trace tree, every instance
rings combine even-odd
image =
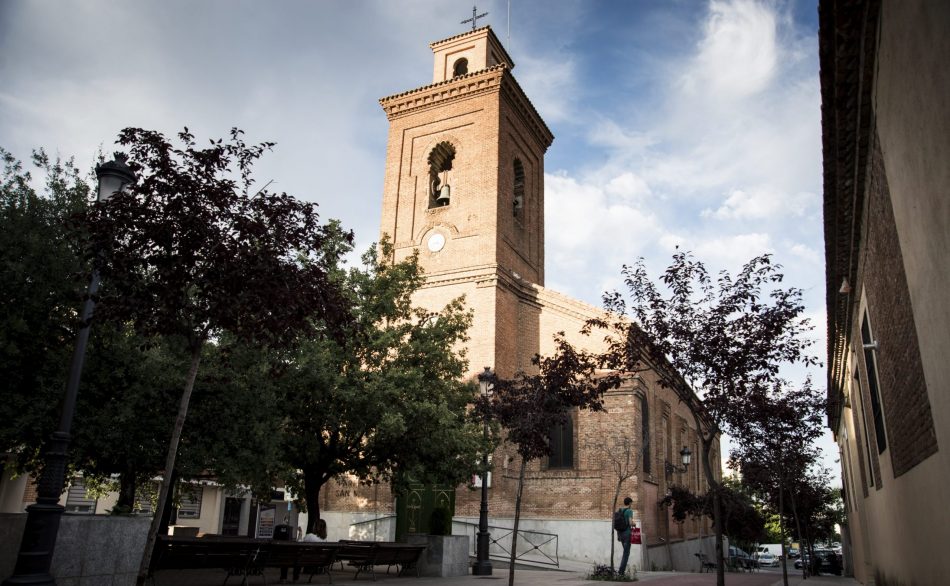
[[[598,371],[599,357],[573,348],[560,333],[555,338],[556,352],[550,357],[534,356],[533,365],[538,369],[536,374],[519,373],[511,379],[493,377],[494,393],[489,397],[480,397],[475,410],[482,416],[487,416],[501,425],[507,433],[506,440],[515,445],[521,460],[515,506],[515,514],[509,565],[509,586],[513,586],[521,502],[527,465],[531,460],[551,455],[549,433],[554,426],[564,424],[570,411],[576,409],[603,410],[602,397],[607,390],[619,386],[620,379],[617,374],[602,375]]]
[[[385,241],[380,245],[380,255],[374,246],[363,256],[364,268],[351,270],[343,282],[353,307],[354,327],[344,340],[321,334],[302,340],[278,381],[285,404],[293,406],[282,414],[279,430],[280,449],[289,472],[288,485],[303,495],[308,514],[308,530],[312,530],[320,517],[319,498],[322,487],[336,475],[350,473],[367,482],[389,481],[397,492],[406,481],[458,484],[471,476],[481,441],[481,428],[467,417],[467,406],[472,400],[475,388],[463,379],[468,365],[461,348],[473,317],[457,299],[436,313],[412,306],[412,296],[425,281],[415,256],[398,263],[391,262],[391,245]]]
[[[641,468],[641,451],[634,440],[625,432],[603,439],[599,439],[593,446],[594,451],[599,453],[604,463],[603,468],[608,471],[612,479],[616,481],[611,510],[615,511],[619,509],[619,497],[624,483],[639,473]],[[614,531],[611,525],[610,532],[611,554],[609,567],[614,568]]]
[[[651,281],[642,258],[633,266],[624,266],[623,273],[631,301],[630,320],[626,319],[628,308],[624,297],[617,292],[605,295],[605,308],[618,318],[612,321],[592,320],[590,327],[607,327],[616,335],[608,338],[607,364],[615,369],[634,372],[648,365],[657,370],[662,384],[673,389],[694,415],[702,446],[701,463],[712,494],[718,564],[717,584],[724,585],[722,504],[717,490],[720,486],[711,464],[711,451],[720,433],[741,427],[746,405],[754,398],[764,393],[778,376],[782,365],[792,363],[814,364],[816,360],[805,353],[811,342],[802,337],[812,327],[801,316],[804,310],[799,289],[779,287],[783,278],[780,265],[773,265],[769,255],[759,256],[746,263],[735,277],[723,271],[713,282],[704,265],[687,252],[676,252],[671,263],[659,280],[669,293],[665,294]],[[702,395],[701,401],[691,389]]]
[[[82,472],[87,487],[98,487],[101,492],[118,489],[118,501],[111,511],[115,514],[130,514],[135,507],[137,488],[161,473],[168,445],[163,441],[175,416],[176,397],[180,395],[181,373],[187,362],[187,357],[162,338],[144,339],[125,324],[103,323],[92,329],[83,379],[83,392],[78,396],[73,438],[71,444],[72,460],[76,469]]]
[[[213,140],[208,148],[199,148],[187,128],[177,135],[183,146],[177,149],[158,132],[127,127],[117,141],[131,151],[130,165],[140,179],[126,191],[91,209],[82,217],[90,236],[90,258],[97,264],[105,286],[98,317],[131,324],[144,336],[171,336],[181,340],[191,359],[168,449],[160,496],[138,578],[139,585],[145,581],[175,462],[179,442],[205,342],[226,331],[240,338],[275,345],[285,344],[312,328],[314,315],[335,326],[347,320],[347,307],[335,284],[328,277],[327,266],[337,264],[339,251],[326,246],[334,238],[333,229],[319,223],[315,204],[301,202],[284,193],[273,193],[264,188],[252,193],[252,166],[273,143],[248,146],[241,137],[243,132],[233,128],[229,141]]]
[[[0,148],[4,168],[0,188],[0,298],[4,309],[0,318],[0,375],[4,382],[4,398],[0,405],[0,450],[13,455],[12,469],[36,473],[42,464],[38,457],[56,424],[56,418],[71,353],[76,312],[88,281],[83,275],[87,274],[67,221],[73,214],[85,208],[90,190],[72,161],[51,160],[42,150],[34,152],[32,162],[45,176],[44,192],[38,193],[32,186],[33,176],[9,153]]]
[[[801,389],[790,389],[785,381],[776,381],[771,393],[755,395],[746,406],[746,417],[741,426],[736,426],[736,443],[730,456],[731,467],[741,471],[745,483],[758,493],[778,516],[784,556],[785,552],[784,496],[789,493],[792,480],[805,476],[808,468],[816,462],[820,451],[814,444],[822,433],[825,408],[825,399],[807,380]],[[783,564],[783,581],[787,584],[787,569]]]

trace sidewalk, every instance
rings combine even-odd
[[[508,583],[508,568],[495,568],[492,576],[474,576],[470,575],[448,578],[401,576],[386,573],[384,568],[378,569],[375,582],[390,586],[504,586]],[[519,569],[515,573],[514,583],[518,586],[608,586],[612,584],[634,584],[626,583],[593,581],[585,579],[586,571],[579,571]],[[639,572],[637,583],[646,583],[650,586],[716,586],[716,573],[654,572]],[[214,570],[189,570],[185,571],[161,571],[156,576],[154,586],[221,586],[224,573]],[[757,572],[753,573],[726,573],[725,580],[726,586],[783,586],[781,572]],[[835,576],[817,576],[803,580],[798,573],[789,573],[789,586],[859,586],[855,579]],[[354,570],[337,570],[332,571],[332,585],[374,585],[371,575],[363,574],[356,580]],[[267,569],[266,584],[274,585],[279,583],[279,572],[275,569]],[[264,585],[265,581],[259,576],[252,576],[248,578],[248,586]],[[328,584],[327,575],[315,575],[311,584],[319,585]],[[240,577],[233,577],[227,581],[233,586],[241,583]],[[297,584],[302,586],[308,583],[304,576]]]

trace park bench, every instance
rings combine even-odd
[[[342,545],[338,543],[312,542],[272,542],[267,545],[265,563],[266,567],[277,568],[300,568],[302,574],[309,574],[308,583],[312,581],[314,574],[326,574],[331,585],[332,577],[330,570]]]
[[[356,568],[355,580],[361,572],[368,571],[376,581],[375,566],[387,565],[387,574],[394,565],[397,569],[397,575],[401,575],[410,570],[415,570],[417,578],[419,574],[418,563],[427,546],[388,542],[366,542],[341,540],[342,547],[337,553],[337,559],[341,561],[341,566],[344,561],[350,566]]]
[[[232,576],[242,576],[242,585],[246,585],[248,576],[255,575],[262,576],[265,565],[267,542],[256,540],[222,540],[187,537],[159,536],[156,545],[156,550],[150,570],[153,580],[155,571],[168,570],[220,569],[227,573],[224,582],[224,586]]]
[[[707,555],[703,553],[695,553],[700,562],[701,566],[701,573],[708,571],[712,571],[717,568],[717,564],[709,560]]]

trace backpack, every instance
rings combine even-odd
[[[624,509],[618,509],[613,515],[613,527],[618,533],[623,532],[629,529],[630,527],[624,512]]]

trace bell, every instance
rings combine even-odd
[[[436,203],[440,206],[444,206],[450,204],[450,187],[447,183],[440,188],[438,197],[436,199]]]
[[[515,210],[521,209],[523,206],[523,196],[519,194],[520,195],[515,195],[513,202],[513,206]]]

